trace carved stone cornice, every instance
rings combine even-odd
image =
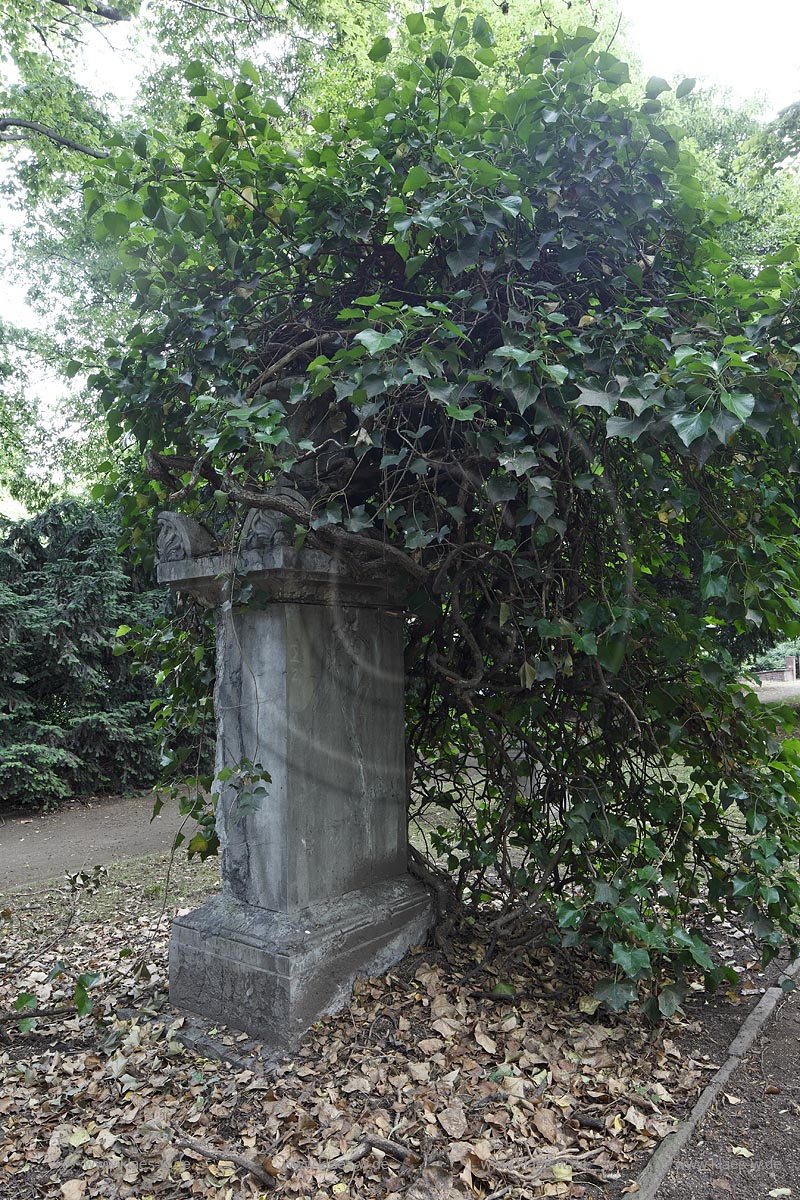
[[[355,577],[340,560],[317,549],[295,548],[290,533],[291,522],[277,512],[252,509],[246,518],[237,547],[224,550],[196,521],[178,514],[160,513],[158,581],[177,591],[190,594],[204,606],[215,608],[228,604],[257,607],[275,603],[305,603],[378,608],[397,611],[402,607],[402,592],[389,570],[384,574],[371,569],[369,577]]]

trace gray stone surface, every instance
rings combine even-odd
[[[356,975],[381,972],[424,937],[432,918],[427,891],[407,874],[403,651],[401,609],[386,579],[355,580],[326,555],[289,546],[264,523],[248,523],[259,532],[243,549],[160,563],[159,579],[217,609],[217,828],[220,841],[223,896],[175,923],[171,945],[170,992],[173,1003],[261,1037],[272,1049],[287,1049],[316,1017],[345,1003]],[[266,796],[252,809],[247,793],[263,774]]]
[[[430,922],[430,899],[423,886],[406,875],[289,913],[277,913],[241,904],[224,894],[175,922],[170,947],[170,1002],[260,1037],[270,1048],[290,1051],[304,1031],[323,1013],[336,1011],[348,1002],[354,978],[382,973],[401,958],[410,945],[424,941]]]
[[[249,761],[268,771],[267,796],[255,813],[241,817],[237,779],[221,785],[216,818],[222,853],[223,890],[245,904],[284,912],[404,873],[406,865],[402,649],[401,618],[378,610],[313,604],[274,603],[261,610],[226,608],[219,620],[216,694],[217,767]]]

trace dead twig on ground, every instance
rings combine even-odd
[[[368,1134],[352,1149],[326,1165],[331,1168],[339,1168],[359,1161],[365,1157],[374,1149],[404,1164],[418,1164],[421,1160],[416,1152],[398,1143],[374,1134]]]
[[[0,1025],[7,1024],[12,1024],[17,1021],[29,1019],[51,1019],[67,1015],[74,1017],[78,1016],[77,1009],[73,1006],[50,1008],[23,1008],[15,1011],[0,1013]]]
[[[175,1138],[175,1142],[179,1147],[188,1149],[204,1157],[219,1162],[223,1161],[230,1162],[253,1175],[262,1185],[273,1190],[276,1186],[276,1176],[254,1160],[225,1147],[217,1148],[193,1138],[181,1135]]]

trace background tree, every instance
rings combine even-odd
[[[0,675],[0,795],[3,803],[49,808],[66,798],[147,786],[157,775],[156,738],[148,711],[155,684],[151,673],[142,671],[133,678],[130,659],[119,655],[118,628],[126,622],[153,623],[163,598],[148,587],[140,573],[126,568],[118,553],[119,521],[113,510],[71,502],[53,504],[37,517],[16,524],[4,523],[0,545],[0,620],[4,649]]]
[[[712,89],[691,95],[675,114],[684,135],[683,144],[696,158],[698,179],[709,197],[719,197],[740,215],[737,221],[727,221],[719,230],[719,241],[742,266],[757,271],[763,257],[800,238],[800,184],[794,172],[781,168],[779,161],[772,161],[766,171],[762,146],[771,138],[770,127],[759,120],[759,105],[756,101],[737,106],[724,94]]]
[[[723,911],[756,929],[768,955],[798,928],[798,746],[777,741],[781,721],[744,690],[717,632],[797,624],[796,246],[770,258],[752,279],[739,273],[715,235],[727,212],[719,200],[709,212],[691,160],[662,116],[657,78],[635,102],[624,98],[628,69],[586,29],[534,39],[502,87],[492,87],[498,57],[488,22],[439,12],[407,15],[408,57],[378,76],[364,104],[312,118],[317,139],[295,153],[249,74],[234,85],[195,64],[188,71],[196,104],[179,146],[153,134],[108,168],[129,181],[125,203],[104,203],[101,177],[89,196],[89,213],[117,237],[140,318],[104,368],[93,375],[117,438],[135,441],[150,468],[127,504],[141,545],[146,508],[179,503],[231,540],[248,506],[279,511],[298,539],[346,558],[353,571],[397,570],[408,581],[408,745],[414,772],[409,802],[431,836],[430,872],[446,868],[463,903],[501,905],[497,934],[525,941],[531,912],[545,911],[552,938],[605,955],[614,968],[599,994],[615,1007],[634,999],[641,980],[661,980],[651,1008],[668,1015],[681,1000],[686,968],[701,968],[712,985],[726,973],[712,963],[700,916]],[[381,35],[369,50],[374,62],[386,62],[392,45]]]

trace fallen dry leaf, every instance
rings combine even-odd
[[[451,1176],[442,1168],[434,1166],[425,1169],[415,1181],[406,1193],[407,1200],[454,1200],[464,1195],[461,1191],[456,1189]]]
[[[166,1002],[168,922],[159,920],[160,899],[149,902],[137,884],[109,918],[78,922],[73,942],[39,951],[42,917],[0,939],[0,952],[27,963],[22,978],[0,981],[0,1006],[9,1009],[20,986],[47,1004],[63,1003],[58,984],[47,977],[55,960],[69,957],[76,970],[103,970],[103,980],[93,993],[97,1019],[55,1021],[28,1035],[15,1030],[0,1046],[0,1169],[12,1179],[53,1179],[41,1200],[83,1200],[220,1196],[220,1200],[246,1200],[258,1186],[245,1167],[248,1159],[274,1178],[276,1200],[337,1196],[362,1200],[453,1200],[503,1190],[509,1200],[580,1196],[584,1168],[594,1180],[629,1171],[638,1152],[650,1152],[698,1094],[709,1066],[685,1051],[681,1038],[689,1022],[671,1021],[667,1038],[646,1028],[637,1014],[595,1016],[596,1005],[568,999],[575,972],[547,947],[533,951],[517,971],[504,965],[504,978],[520,997],[532,977],[548,980],[554,998],[497,1002],[467,991],[459,982],[483,955],[484,943],[452,940],[450,962],[410,958],[383,978],[357,981],[349,1008],[315,1025],[292,1061],[267,1073],[257,1049],[245,1036],[218,1029],[209,1035],[226,1058],[209,1058],[179,1042],[189,1026]],[[220,1152],[217,1162],[176,1148],[173,1139],[184,1134]],[[597,980],[588,960],[579,971],[588,992]]]
[[[476,1024],[473,1033],[474,1038],[478,1045],[490,1055],[495,1055],[497,1052],[497,1044],[495,1040],[489,1036],[482,1028],[480,1024]]]
[[[536,1110],[533,1116],[533,1122],[536,1128],[549,1143],[554,1144],[558,1141],[558,1125],[553,1110],[540,1108]]]
[[[82,1179],[70,1179],[61,1184],[60,1190],[63,1200],[83,1200],[86,1193],[86,1182]]]
[[[462,1138],[468,1126],[463,1107],[460,1101],[456,1100],[443,1110],[437,1113],[437,1120],[448,1135],[458,1140]]]

